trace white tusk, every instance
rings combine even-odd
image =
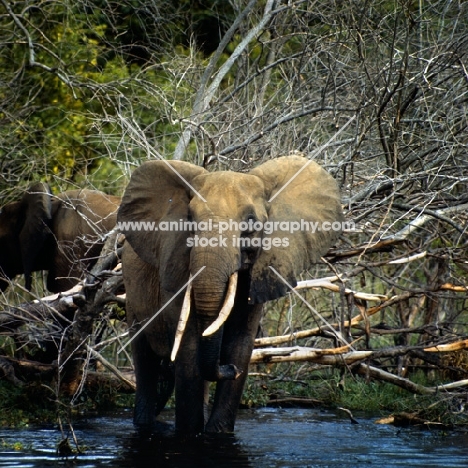
[[[171,355],[171,361],[174,361],[181,343],[181,342],[190,313],[191,303],[192,276],[192,275],[190,275],[189,282],[186,290],[179,320],[177,327],[175,336],[174,343]]]
[[[217,318],[203,333],[204,337],[214,334],[222,325],[227,319],[233,307],[234,303],[237,285],[238,273],[237,271],[232,274],[230,278],[225,300],[222,309],[221,309]]]

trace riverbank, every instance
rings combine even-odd
[[[274,373],[262,372],[252,372],[247,380],[240,408],[247,409],[267,407],[282,408],[316,408],[330,410],[341,408],[343,412],[369,412],[382,417],[388,417],[395,414],[411,414],[422,420],[440,424],[446,427],[461,427],[468,426],[468,415],[464,410],[465,393],[439,393],[427,395],[416,395],[389,383],[370,380],[347,373],[343,374],[337,370],[305,373],[302,368],[301,378],[290,377],[295,374],[290,367],[282,374],[277,367]],[[113,386],[86,387],[76,400],[57,401],[53,388],[40,383],[36,383],[19,387],[5,381],[0,381],[0,427],[24,427],[32,424],[45,423],[54,423],[59,420],[72,423],[84,417],[93,416],[106,412],[133,408],[134,393],[119,393]],[[422,371],[412,376],[412,380],[423,386],[432,386],[442,383],[428,377]],[[174,407],[174,399],[168,401],[168,408]]]

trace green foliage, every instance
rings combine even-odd
[[[0,449],[8,450],[21,451],[28,449],[28,450],[32,447],[28,444],[26,445],[21,441],[16,441],[12,442],[1,439],[0,442]]]
[[[113,81],[128,75],[120,57],[116,56],[99,71],[97,63],[104,47],[94,38],[101,36],[104,29],[104,25],[88,23],[89,17],[85,17],[71,7],[59,3],[46,6],[48,12],[30,9],[26,19],[38,28],[30,34],[34,44],[35,60],[40,66],[27,66],[30,51],[21,40],[0,55],[0,65],[5,73],[9,72],[14,78],[9,93],[2,97],[11,102],[8,112],[1,115],[5,122],[0,132],[0,154],[3,164],[8,163],[11,168],[10,174],[0,185],[9,184],[15,181],[27,182],[35,172],[44,180],[71,180],[87,171],[105,153],[89,140],[93,122],[92,115],[97,110],[90,91],[79,86],[84,83],[104,83]],[[4,16],[5,26],[12,27],[11,20]],[[17,38],[21,37],[20,31],[16,30]],[[17,5],[16,14],[20,12],[20,5]]]
[[[51,390],[39,383],[34,383],[21,387],[16,386],[4,380],[0,380],[0,412],[1,416],[0,421],[0,426],[12,426],[16,427],[39,423],[56,421],[56,405]]]
[[[121,162],[139,160],[147,155],[137,142],[122,136],[121,122],[115,117],[117,112],[124,116],[136,116],[138,124],[145,129],[150,140],[158,140],[158,149],[164,153],[172,151],[175,143],[171,113],[172,106],[178,115],[184,114],[194,92],[193,88],[175,84],[173,75],[156,66],[147,66],[148,60],[158,57],[161,62],[170,61],[192,60],[183,40],[184,8],[156,3],[150,6],[137,0],[123,4],[96,1],[89,4],[64,2],[45,4],[33,8],[27,0],[12,5],[12,11],[22,28],[8,15],[0,17],[0,25],[6,33],[0,36],[0,42],[9,42],[10,47],[3,47],[0,56],[1,81],[9,85],[0,89],[0,101],[6,104],[0,107],[0,162],[1,168],[0,191],[17,183],[27,185],[34,178],[44,180],[63,189],[70,183],[79,185],[89,180],[94,186],[115,192],[121,191],[123,184]],[[201,16],[208,15],[207,6],[201,5]],[[164,21],[154,29],[154,18]],[[164,8],[165,15],[160,15],[159,8]],[[32,49],[26,44],[29,39]]]
[[[133,406],[134,394],[118,393],[113,386],[101,386],[83,392],[71,407],[68,400],[58,402],[51,388],[39,382],[31,383],[21,387],[4,380],[0,380],[0,426],[25,427],[32,424],[55,423],[58,417],[67,420],[81,416],[121,408],[128,408]]]
[[[11,189],[13,184],[27,185],[32,180],[43,180],[62,189],[85,182],[114,193],[119,192],[126,181],[121,177],[128,164],[148,156],[144,146],[123,131],[119,115],[138,125],[150,142],[161,154],[168,155],[174,150],[179,126],[174,127],[174,120],[188,114],[195,90],[189,80],[181,80],[176,74],[182,68],[196,67],[204,59],[191,49],[193,39],[197,47],[207,55],[216,49],[220,36],[232,22],[234,13],[229,3],[214,1],[145,2],[133,0],[124,3],[95,0],[85,3],[64,1],[37,5],[27,0],[13,3],[11,13],[0,16],[0,43],[7,44],[0,52],[0,81],[7,86],[0,86],[0,170],[0,191]]]

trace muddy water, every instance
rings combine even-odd
[[[161,434],[148,437],[139,437],[133,429],[130,411],[110,416],[94,418],[76,423],[75,430],[79,443],[86,447],[86,451],[77,457],[66,460],[57,458],[55,451],[60,435],[56,428],[0,429],[0,467],[49,467],[64,466],[95,467],[248,467],[324,467],[332,468],[351,467],[414,467],[435,468],[468,467],[468,434],[453,431],[445,432],[424,430],[412,428],[403,429],[375,424],[374,419],[357,415],[359,424],[353,425],[340,414],[312,409],[262,409],[240,412],[235,435],[207,436],[194,440],[184,440],[173,435],[172,426],[161,426]],[[169,411],[164,413],[164,417],[170,424],[174,415]],[[14,443],[21,443],[22,449],[14,450]]]

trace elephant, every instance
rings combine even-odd
[[[133,421],[137,428],[149,431],[175,388],[175,428],[178,433],[195,435],[204,432],[233,432],[264,303],[286,295],[297,283],[299,275],[321,259],[340,234],[343,217],[338,186],[332,176],[316,163],[302,156],[292,155],[269,160],[246,173],[227,171],[209,172],[203,168],[184,161],[149,160],[134,170],[123,196],[117,219],[117,226],[126,236],[122,257],[122,266],[126,295],[126,309],[136,377],[136,391]],[[207,394],[208,382],[216,382],[213,403],[209,412]],[[324,228],[308,229],[311,222]]]
[[[82,275],[83,269],[90,266],[96,261],[102,247],[105,234],[115,227],[118,206],[120,205],[120,197],[107,195],[99,191],[86,189],[66,191],[56,196],[52,195],[50,188],[46,183],[36,182],[28,189],[19,201],[7,204],[0,211],[0,290],[4,291],[8,286],[10,280],[19,274],[24,274],[26,289],[31,290],[32,282],[31,272],[43,270],[48,271],[47,282],[47,289],[54,293],[65,291],[74,286]]]

